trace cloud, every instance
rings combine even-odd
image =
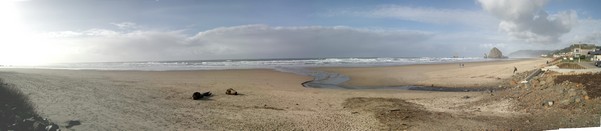
[[[149,30],[125,31],[115,31],[100,29],[93,29],[79,32],[69,31],[54,33],[49,33],[46,44],[67,48],[69,53],[59,57],[61,62],[126,61],[149,60],[188,60],[211,59],[275,58],[338,57],[377,56],[424,56],[430,54],[415,50],[431,46],[421,43],[435,36],[429,32],[402,30],[361,29],[346,27],[300,26],[290,27],[275,27],[264,25],[243,25],[239,26],[217,28],[201,32],[194,35],[187,35],[180,31],[153,31]]]
[[[398,50],[407,50],[402,47],[408,47],[419,46],[420,42],[430,38],[431,34],[425,32],[411,31],[394,31],[376,30],[358,29],[346,27],[322,27],[318,26],[296,27],[273,27],[262,25],[235,26],[234,27],[220,28],[199,33],[191,38],[191,43],[212,48],[211,53],[231,52],[238,54],[251,54],[266,58],[273,57],[312,57],[343,56],[374,56],[383,55]]]
[[[435,24],[457,24],[461,25],[466,26],[486,27],[497,22],[494,18],[484,12],[480,11],[474,11],[459,9],[444,9],[424,7],[413,7],[398,5],[383,5],[376,8],[365,10],[334,10],[324,14],[326,16],[355,16],[377,18],[390,18],[402,20],[421,22]],[[478,18],[478,20],[474,20],[474,18]]]
[[[488,43],[484,44],[480,44],[479,46],[486,49],[492,49],[493,47],[500,48],[506,48],[508,45],[505,43]]]
[[[100,29],[94,28],[96,29],[91,29],[79,32],[75,31],[69,31],[49,32],[38,35],[41,37],[48,38],[68,38],[85,37],[104,36],[104,37],[117,36],[122,34],[121,32],[105,29]]]
[[[590,43],[597,44],[597,45],[601,44],[601,25],[601,20],[595,19],[581,19],[579,20],[578,21],[578,26],[574,27],[570,33],[568,33],[561,38],[563,38],[567,40],[565,44],[570,44],[580,42]]]
[[[546,0],[478,0],[478,1],[484,10],[489,12],[500,20],[499,29],[506,32],[515,39],[522,40],[531,43],[559,43],[561,36],[569,32],[577,23],[577,15],[575,11],[565,11],[554,14],[550,14],[544,10],[544,7],[547,2]]]
[[[283,58],[313,58],[336,57],[449,57],[454,55],[467,56],[478,56],[490,50],[489,46],[500,46],[498,45],[481,45],[488,43],[505,43],[506,38],[496,32],[488,33],[470,31],[449,33],[419,31],[411,30],[393,30],[366,28],[356,28],[340,26],[290,26],[242,25],[236,26],[215,28],[193,34],[189,34],[184,31],[146,30],[120,30],[92,29],[80,31],[64,31],[45,33],[28,39],[32,41],[18,43],[19,47],[9,47],[5,49],[13,52],[0,52],[1,55],[12,56],[27,56],[27,60],[50,62],[99,62],[122,61],[148,61],[181,60],[232,59]]]
[[[111,23],[111,24],[116,26],[120,29],[135,29],[139,27],[136,23],[130,22],[122,22],[120,23]]]

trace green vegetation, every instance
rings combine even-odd
[[[570,58],[566,59],[561,59],[562,62],[591,62],[591,61],[590,57],[586,57],[582,56],[579,58],[574,57],[573,60],[568,59]]]
[[[508,55],[509,57],[518,58],[535,58],[540,57],[542,56],[540,55],[553,53],[554,52],[550,50],[519,50],[514,52],[513,52]],[[549,56],[551,55],[547,55]]]

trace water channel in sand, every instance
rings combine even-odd
[[[288,72],[312,77],[315,79],[301,83],[304,87],[317,88],[345,89],[389,89],[408,90],[431,91],[454,92],[458,92],[481,91],[489,91],[493,88],[453,88],[443,87],[421,86],[385,86],[377,87],[369,86],[371,87],[355,86],[343,85],[342,83],[346,82],[346,81],[350,80],[350,77],[337,73],[328,72],[322,71],[311,70],[304,68],[297,68],[279,67],[275,69],[283,72]]]

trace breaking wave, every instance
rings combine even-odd
[[[205,60],[183,61],[152,61],[130,62],[106,62],[84,63],[71,63],[53,64],[41,66],[30,66],[26,67],[22,66],[11,66],[17,68],[35,68],[58,69],[91,70],[173,70],[210,70],[233,69],[273,69],[293,67],[351,67],[374,66],[387,66],[398,65],[419,64],[442,63],[466,62],[483,61],[488,60],[478,57],[454,58],[432,57],[402,57],[398,58],[388,57],[379,57],[377,58],[315,58],[293,59],[248,59],[226,60]]]

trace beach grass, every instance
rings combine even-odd
[[[15,123],[19,123],[25,119],[32,118],[39,118],[39,115],[35,111],[33,104],[29,101],[28,97],[25,95],[17,88],[14,85],[6,83],[0,78],[0,129],[29,129],[23,125],[14,125]],[[30,129],[32,125],[28,125]]]

